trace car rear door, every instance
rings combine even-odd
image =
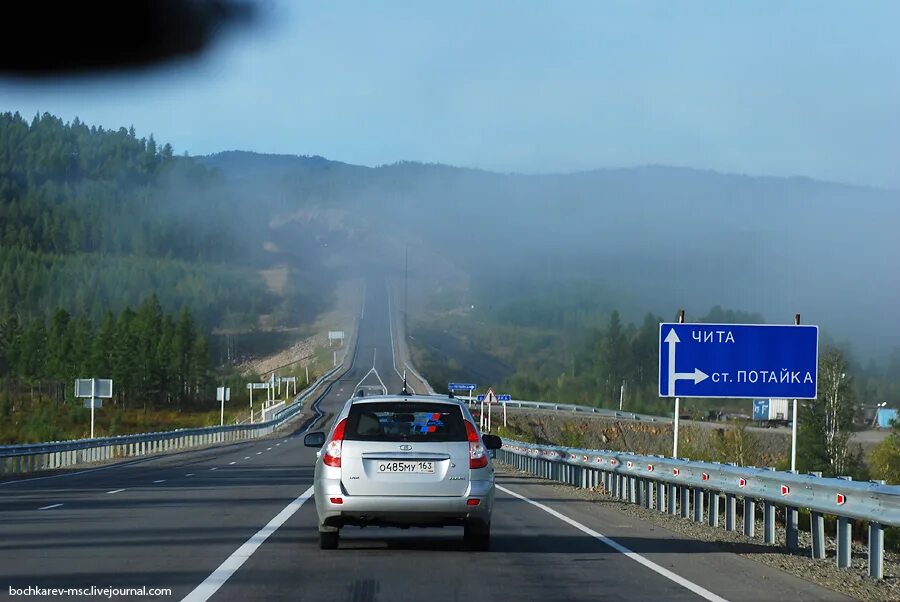
[[[368,401],[363,398],[353,403],[349,411],[342,449],[342,483],[348,495],[373,496],[462,496],[467,492],[469,469],[469,445],[462,413],[457,403],[436,401]]]

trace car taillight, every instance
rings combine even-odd
[[[347,419],[345,418],[339,422],[334,431],[332,438],[325,447],[325,451],[323,459],[325,465],[335,467],[341,467],[341,455],[342,443]]]
[[[488,460],[484,446],[480,437],[473,424],[466,420],[465,423],[469,445],[470,463],[470,469],[477,469],[487,467]]]

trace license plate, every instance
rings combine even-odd
[[[430,461],[379,461],[377,467],[377,472],[382,473],[434,473],[434,463]]]

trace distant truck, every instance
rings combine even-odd
[[[753,400],[753,407],[752,420],[762,426],[769,427],[789,424],[791,416],[789,406],[789,401],[786,399],[763,399],[761,400]]]

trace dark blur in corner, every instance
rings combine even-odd
[[[118,0],[120,1],[54,2],[29,1],[5,4],[2,10],[4,35],[0,36],[0,75],[24,77],[53,77],[63,75],[89,75],[108,72],[124,72],[158,66],[179,59],[198,57],[208,49],[219,35],[230,26],[253,23],[259,4],[235,0]]]

